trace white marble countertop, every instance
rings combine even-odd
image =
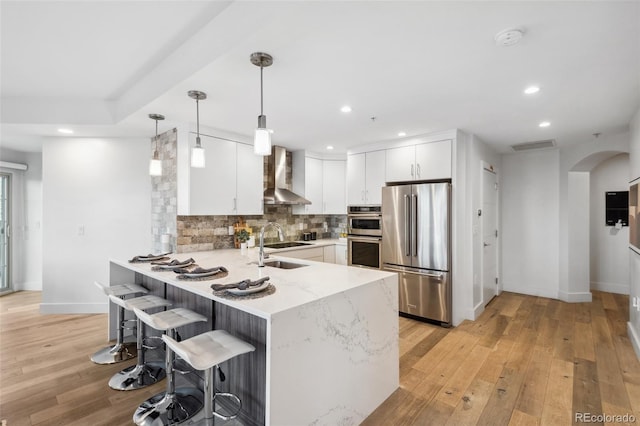
[[[200,252],[172,254],[171,259],[185,260],[192,257],[201,268],[211,268],[217,266],[224,266],[230,271],[227,277],[217,279],[201,281],[178,280],[174,271],[152,271],[150,263],[129,263],[128,260],[110,259],[115,264],[201,296],[233,307],[257,316],[268,319],[273,315],[339,293],[375,282],[395,275],[384,271],[319,262],[302,259],[286,259],[291,262],[307,265],[296,269],[283,269],[257,266],[258,247],[247,249],[246,254],[241,254],[241,249],[229,249]],[[236,300],[214,296],[210,288],[211,284],[226,284],[248,279],[255,280],[269,275],[271,283],[276,287],[275,293],[261,298]],[[265,250],[270,252],[270,259],[286,258],[286,250]],[[337,244],[339,240],[316,240],[314,246]]]

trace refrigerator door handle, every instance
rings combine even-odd
[[[414,257],[418,255],[418,231],[417,227],[418,205],[418,200],[416,194],[412,194],[411,198],[412,198],[411,226],[412,230],[412,254]]]
[[[410,249],[411,251],[411,232],[410,221],[411,201],[408,194],[404,194],[404,211],[405,219],[404,223],[405,249],[405,256],[410,256],[411,254]]]

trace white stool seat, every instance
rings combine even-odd
[[[165,342],[176,354],[182,358],[197,370],[206,370],[213,367],[234,357],[255,350],[254,346],[235,337],[224,330],[214,330],[193,337],[183,341],[179,342],[164,334],[162,338]]]
[[[185,308],[177,308],[162,312],[156,313],[151,315],[139,309],[134,307],[134,311],[137,317],[141,319],[146,324],[159,331],[165,331],[196,322],[207,321],[207,317]]]
[[[139,285],[135,284],[122,284],[111,286],[106,286],[96,281],[95,285],[103,291],[106,296],[113,295],[119,297],[137,293],[148,293],[147,289]]]
[[[122,299],[114,295],[109,295],[110,300],[117,305],[122,307],[130,311],[134,311],[134,308],[141,310],[145,310],[159,307],[163,307],[170,306],[172,303],[158,296],[152,295],[146,295],[130,299]]]

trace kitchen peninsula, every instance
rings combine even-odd
[[[248,424],[285,425],[313,425],[358,424],[399,387],[398,336],[398,293],[397,276],[392,273],[305,260],[271,256],[271,260],[283,259],[303,266],[292,269],[257,266],[258,249],[254,248],[243,255],[239,249],[220,250],[172,255],[174,259],[182,260],[192,258],[204,269],[222,265],[230,271],[226,276],[212,280],[195,281],[178,279],[173,271],[154,271],[149,263],[130,263],[126,260],[110,260],[110,285],[134,281],[148,288],[150,292],[168,298],[177,306],[187,307],[210,317],[209,323],[178,330],[183,339],[211,329],[224,329],[256,346],[256,352],[230,361],[223,368],[228,380],[218,384],[218,388],[236,393],[243,401],[243,421]],[[214,295],[210,284],[226,284],[248,279],[253,280],[268,276],[276,291],[261,297],[230,298]],[[114,336],[115,316],[113,310],[110,315],[110,337]]]

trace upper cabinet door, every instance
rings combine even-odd
[[[311,204],[305,206],[305,214],[323,214],[323,169],[322,160],[309,157],[305,157],[305,188],[304,197],[311,201]]]
[[[346,163],[344,160],[322,160],[323,174],[323,214],[346,214],[346,196],[345,191]]]
[[[408,181],[416,179],[415,150],[415,145],[410,146],[400,147],[386,150],[386,181],[389,182]]]
[[[416,180],[433,180],[451,178],[452,174],[451,154],[452,140],[444,140],[440,141],[427,143],[416,145],[415,149],[415,158],[416,164],[415,168]]]
[[[366,175],[366,153],[356,154],[348,155],[347,162],[347,205],[359,205],[367,203],[365,195],[366,187],[365,179]]]
[[[235,214],[236,210],[236,143],[201,135],[201,142],[205,152],[205,168],[190,168],[189,202],[190,210],[189,215],[226,215]],[[189,147],[193,147],[195,143],[195,134],[189,134]]]
[[[236,172],[237,182],[237,209],[236,214],[249,215],[258,215],[263,214],[264,206],[263,197],[264,161],[262,156],[256,155],[253,151],[253,146],[240,143],[237,144],[237,168]]]
[[[366,204],[380,205],[382,201],[382,189],[385,185],[386,155],[385,150],[366,152],[366,183],[365,192]]]

